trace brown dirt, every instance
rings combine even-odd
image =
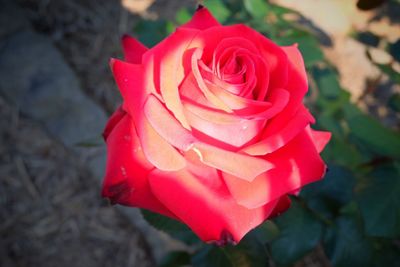
[[[149,266],[153,265],[145,244],[138,234],[131,234],[138,231],[127,220],[105,201],[100,198],[99,182],[59,143],[55,141],[36,123],[20,115],[0,97],[0,113],[2,114],[0,122],[0,194],[0,250],[1,266]]]

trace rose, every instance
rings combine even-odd
[[[326,167],[319,154],[330,138],[330,133],[311,130],[310,125],[315,120],[302,103],[308,85],[302,57],[296,45],[281,48],[259,33],[244,25],[221,26],[204,7],[196,11],[191,21],[182,26],[155,47],[148,49],[133,38],[125,36],[122,41],[126,62],[112,59],[110,65],[123,98],[123,105],[111,117],[104,132],[108,150],[108,158],[102,194],[115,203],[144,208],[176,219],[188,225],[202,240],[222,244],[227,242],[236,243],[249,231],[267,219],[287,209],[291,203],[288,194],[296,192],[305,184],[321,179],[325,172]]]

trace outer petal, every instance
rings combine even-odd
[[[180,27],[192,28],[200,30],[203,30],[212,27],[216,26],[220,26],[219,22],[216,20],[208,10],[208,9],[202,6],[199,6],[195,13],[190,21]]]
[[[146,53],[143,58],[143,64],[146,73],[151,73],[155,76],[152,79],[153,84],[158,92],[160,92],[167,107],[181,124],[187,129],[190,128],[183,113],[183,110],[179,94],[179,87],[185,76],[185,71],[190,65],[190,59],[185,58],[185,53],[192,39],[200,32],[197,30],[186,28],[178,28],[176,31],[156,46],[154,47]]]
[[[320,156],[315,148],[313,141],[305,130],[285,146],[266,157],[269,161],[273,163],[276,167],[258,176],[252,181],[246,181],[225,173],[223,175],[225,181],[234,198],[242,205],[248,208],[255,208],[270,202],[307,184],[318,180],[322,178],[325,172],[326,167]]]
[[[290,206],[291,205],[291,201],[289,197],[286,195],[280,198],[277,204],[269,217],[270,220],[272,218],[278,216],[282,213],[286,211]]]
[[[147,47],[134,38],[127,35],[122,36],[122,43],[125,60],[130,63],[139,64],[140,64],[142,60],[142,56],[148,49]]]
[[[146,117],[154,129],[170,144],[176,147],[181,150],[188,151],[195,141],[196,141],[189,131],[182,127],[177,120],[173,117],[159,100],[153,95],[149,95],[149,96],[144,106],[144,113]]]
[[[292,45],[294,46],[281,47],[286,54],[289,61],[288,70],[288,83],[285,88],[290,92],[291,98],[289,103],[285,111],[290,114],[294,114],[298,108],[302,103],[304,97],[307,92],[308,88],[308,81],[307,74],[305,68],[304,61],[300,52],[297,47],[297,45]]]
[[[216,110],[212,110],[205,107],[199,107],[198,105],[187,102],[184,102],[185,112],[187,118],[192,128],[196,128],[200,133],[216,139],[237,148],[242,146],[246,143],[255,138],[260,132],[266,123],[265,120],[253,120],[241,119],[240,117],[232,115],[231,114]],[[200,135],[198,139],[203,140]],[[233,136],[232,133],[236,133]]]
[[[262,140],[254,144],[248,146],[241,150],[244,152],[251,155],[265,155],[273,152],[284,146],[305,129],[307,125],[314,122],[314,118],[312,116],[304,106],[301,106],[298,110],[296,114],[288,121],[286,121],[286,124],[281,126],[281,129],[269,130],[268,127],[275,126],[277,123],[282,124],[278,121],[274,120],[268,125],[263,137],[262,136]]]
[[[103,131],[103,137],[106,141],[109,135],[120,120],[124,117],[126,113],[122,108],[121,105],[112,115],[109,119]]]
[[[114,76],[124,100],[123,108],[129,112],[135,123],[143,151],[149,161],[158,168],[164,170],[177,170],[185,167],[185,161],[182,155],[168,143],[158,134],[144,117],[143,110],[143,106],[147,96],[151,93],[155,93],[152,89],[151,84],[144,79],[146,75],[143,71],[141,65],[130,64],[119,60],[113,60],[111,64]]]
[[[148,173],[154,168],[146,159],[141,148],[133,122],[129,115],[125,114],[114,126],[107,139],[107,147],[108,153],[106,171],[102,192],[103,197],[107,197],[114,203],[130,206],[135,206],[145,208],[165,215],[173,218],[177,218],[156,199],[150,189],[147,177]]]
[[[322,151],[329,141],[331,137],[331,133],[330,132],[322,131],[317,131],[310,128],[312,127],[307,127],[307,130],[311,137],[318,152],[318,153],[322,152]]]
[[[276,204],[276,201],[257,209],[248,209],[237,204],[230,196],[225,187],[217,188],[211,188],[203,183],[195,176],[189,172],[182,170],[178,172],[163,172],[156,170],[149,175],[149,179],[152,190],[159,200],[171,210],[203,240],[207,242],[216,242],[217,244],[236,243],[249,231],[264,221],[269,216]],[[210,179],[218,179],[218,177],[207,177]]]

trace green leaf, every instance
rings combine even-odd
[[[275,262],[281,265],[288,265],[296,261],[314,248],[320,240],[323,228],[321,223],[308,211],[303,208],[296,201],[292,201],[292,205],[289,210],[279,217],[274,220],[280,230],[280,234],[277,239],[273,240],[271,244],[271,250],[272,256]]]
[[[149,211],[141,208],[141,212],[144,218],[148,223],[154,227],[159,230],[167,233],[173,237],[178,239],[188,244],[192,244],[200,241],[197,236],[185,225],[177,221],[162,215],[155,213]]]
[[[383,126],[376,120],[364,114],[354,106],[350,104],[347,104],[344,109],[348,124],[351,131],[351,134],[368,146],[369,149],[380,155],[392,157],[400,159],[400,134],[390,129]]]
[[[392,266],[399,266],[400,262],[400,247],[396,247],[392,242],[387,242],[387,241],[383,244],[379,244],[378,248],[375,251],[373,259],[373,267]]]
[[[273,221],[269,220],[267,220],[262,224],[257,227],[247,234],[247,236],[255,236],[258,241],[263,244],[264,244],[276,238],[279,234],[279,230],[277,226]]]
[[[350,202],[353,197],[353,190],[355,183],[355,179],[352,173],[345,168],[333,165],[329,165],[329,168],[324,178],[320,181],[305,186],[301,192],[301,196],[307,201],[308,205],[311,209],[324,215],[330,217],[339,211],[340,207]]]
[[[398,93],[393,94],[389,99],[388,104],[389,108],[390,106],[394,111],[399,112],[400,112],[400,94]]]
[[[327,68],[322,69],[318,68],[314,68],[313,71],[313,76],[315,80],[320,93],[325,97],[328,98],[338,98],[342,90],[338,81],[338,77],[336,73],[333,71]]]
[[[366,155],[362,155],[356,148],[354,144],[350,143],[346,140],[344,140],[337,138],[337,135],[333,135],[328,145],[322,153],[323,158],[332,162],[336,164],[348,167],[353,168],[364,162],[368,160],[363,157]]]
[[[266,248],[265,244],[260,243],[258,239],[246,236],[237,246],[228,246],[225,250],[228,257],[233,267],[263,267],[268,266],[268,257]]]
[[[195,267],[199,266],[204,267],[219,267],[217,266],[226,267],[264,267],[268,266],[268,257],[266,243],[274,237],[277,233],[277,229],[273,222],[265,223],[264,224],[248,233],[237,245],[230,245],[223,247],[208,246],[202,249],[194,255],[192,263]]]
[[[268,266],[268,258],[266,248],[265,246],[261,246],[259,243],[250,241],[243,240],[240,244],[236,246],[218,247],[211,247],[209,246],[201,250],[192,257],[192,263],[194,267],[264,267]]]
[[[263,18],[266,14],[267,10],[267,6],[266,1],[262,0],[244,0],[244,6],[245,8],[249,13],[252,17],[257,19],[259,18]]]
[[[186,266],[190,265],[191,261],[191,258],[189,253],[185,251],[175,251],[168,253],[162,260],[159,266],[160,267],[173,267]]]
[[[388,237],[393,237],[400,236],[400,165],[395,166],[391,164],[381,166],[375,169],[368,178],[366,177],[363,185],[357,192],[357,198],[364,221],[367,234],[371,236]]]
[[[399,62],[400,62],[400,39],[398,39],[395,43],[391,44],[389,44],[389,52],[393,57],[393,58]]]
[[[223,249],[215,246],[210,245],[206,246],[205,246],[192,256],[192,265],[195,267],[234,267],[227,256]]]
[[[188,10],[189,9],[183,8],[182,8],[178,10],[175,16],[175,21],[179,24],[181,25],[187,22],[191,19],[192,16]]]
[[[215,17],[220,23],[224,23],[228,18],[231,14],[230,10],[229,10],[221,0],[204,0],[204,4]]]
[[[390,79],[394,81],[394,82],[399,84],[400,82],[400,73],[396,72],[391,66],[390,64],[376,64],[379,68],[379,69],[390,77]]]
[[[355,217],[349,215],[345,215],[338,218],[333,226],[327,229],[324,240],[324,246],[326,254],[330,259],[334,267],[366,267],[370,265],[372,250],[371,244],[369,242],[363,235],[361,226]]]
[[[166,25],[166,21],[162,20],[154,20],[156,21],[148,20],[142,20],[135,26],[134,31],[138,36],[139,40],[146,45],[146,46],[151,47],[155,45],[161,41],[166,35],[166,31],[167,29]]]
[[[319,44],[315,37],[308,33],[304,32],[300,32],[297,30],[295,30],[293,35],[289,36],[284,36],[280,38],[274,40],[280,45],[292,45],[296,43],[298,44],[298,48],[303,56],[304,62],[306,67],[311,67],[316,63],[324,60],[323,54],[319,46]]]

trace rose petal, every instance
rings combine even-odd
[[[261,141],[243,148],[242,151],[250,155],[265,155],[273,152],[287,144],[289,142],[302,131],[306,128],[307,125],[314,122],[314,118],[303,105],[292,118],[292,119],[282,126],[282,129],[275,128],[275,131],[270,131],[276,123],[282,124],[274,118],[268,125],[264,134]]]
[[[307,127],[307,130],[314,143],[315,146],[319,154],[322,151],[329,141],[331,137],[331,133],[330,132],[322,131],[317,131],[310,128],[312,127]]]
[[[143,73],[143,69],[141,65],[137,64],[133,64],[116,59],[111,58],[110,61],[110,66],[115,80],[117,84],[124,101],[123,105],[123,109],[127,111],[131,111],[133,115],[138,107],[140,111],[140,107],[144,101],[144,96],[148,93],[146,87],[144,85]]]
[[[187,171],[183,170],[176,172],[163,172],[155,170],[149,174],[149,179],[151,186],[153,192],[159,200],[175,214],[186,224],[203,240],[207,242],[216,242],[217,244],[238,243],[245,234],[265,220],[269,216],[276,204],[276,201],[257,209],[247,209],[237,204],[229,195],[225,187],[213,188],[204,184],[196,177]],[[209,177],[209,179],[217,179],[220,177]]]
[[[190,129],[183,112],[178,89],[185,76],[185,66],[190,66],[190,59],[186,62],[186,58],[184,55],[192,39],[198,34],[198,30],[187,28],[178,28],[176,31],[156,46],[144,54],[143,59],[143,64],[147,73],[153,72],[154,76],[152,80],[157,91],[161,93],[163,99],[167,107],[174,115],[177,119],[186,129]]]
[[[277,90],[277,95],[272,106],[265,111],[251,116],[240,116],[237,114],[232,114],[198,105],[189,101],[184,101],[183,104],[186,112],[185,113],[191,127],[208,136],[238,148],[244,145],[255,137],[260,133],[266,122],[266,120],[284,108],[288,98],[287,93],[283,90],[283,94],[279,94]]]
[[[182,150],[187,151],[190,147],[195,141],[195,139],[188,130],[182,127],[176,119],[170,114],[159,100],[153,95],[149,95],[147,100],[144,106],[144,113],[152,126],[168,143]]]
[[[322,178],[325,172],[326,167],[307,132],[304,130],[285,146],[266,157],[276,167],[258,176],[252,181],[249,182],[229,174],[223,174],[223,177],[233,197],[242,205],[248,208],[254,208],[259,207],[307,184],[318,180]]]
[[[112,115],[108,120],[108,121],[103,131],[103,137],[105,141],[106,141],[109,135],[120,120],[124,117],[126,113],[122,108],[121,105]]]
[[[263,172],[267,171],[273,167],[269,162],[263,159],[229,151],[200,142],[193,138],[189,132],[182,128],[176,120],[169,114],[158,100],[151,95],[145,105],[145,113],[150,123],[154,125],[154,128],[149,124],[146,132],[145,133],[149,140],[156,139],[149,134],[157,135],[163,140],[167,140],[172,145],[184,151],[194,151],[203,163],[207,165],[250,181]],[[164,148],[165,153],[161,153],[158,155],[160,162],[164,156],[167,160],[171,158],[167,154],[168,150]],[[236,162],[241,162],[244,166],[239,166]],[[164,165],[163,168],[168,167]]]
[[[142,60],[142,56],[148,49],[147,47],[134,38],[127,35],[122,36],[122,43],[125,60],[130,63],[139,64],[140,64]]]
[[[202,50],[197,48],[193,52],[191,60],[192,73],[197,83],[197,85],[200,90],[211,104],[227,112],[232,112],[232,110],[222,101],[211,92],[207,86],[203,78],[199,69],[198,62],[200,59],[202,54]]]
[[[109,198],[111,202],[129,206],[136,206],[154,211],[173,218],[177,217],[155,198],[150,188],[147,178],[148,173],[155,167],[147,161],[142,151],[134,125],[129,115],[125,113],[121,119],[114,125],[114,129],[109,135],[107,139],[107,152],[108,152],[105,177],[104,179],[102,193],[103,197]]]
[[[192,18],[190,21],[180,26],[181,27],[192,28],[200,30],[203,30],[212,27],[221,25],[219,23],[208,10],[207,8],[203,7],[197,9]]]
[[[236,148],[241,147],[257,136],[265,125],[266,121],[264,120],[248,120],[240,118],[240,117],[217,111],[208,109],[206,107],[202,108],[194,104],[190,104],[189,102],[184,102],[185,112],[187,119],[192,127],[202,134],[200,136],[196,135],[199,140],[203,140],[201,136],[205,135],[230,145]]]
[[[200,159],[203,163],[209,166],[238,177],[246,181],[251,181],[255,179],[258,175],[271,169],[275,166],[268,161],[257,157],[250,156],[243,154],[229,151],[216,147],[206,144],[197,142],[199,143],[195,143],[191,149],[196,152]]]
[[[213,57],[214,52],[217,46],[223,39],[241,36],[248,40],[256,46],[264,60],[266,61],[269,67],[271,83],[269,87],[272,88],[285,88],[287,81],[287,68],[288,60],[286,54],[280,47],[264,36],[247,26],[242,24],[236,24],[236,25],[216,27],[209,28],[199,33],[193,40],[190,47],[204,47],[204,52],[201,59],[206,63],[211,62]]]
[[[143,68],[139,65],[132,64],[117,60],[112,60],[111,64],[114,76],[124,100],[123,108],[133,117],[144,153],[149,161],[158,168],[164,170],[179,170],[185,166],[185,161],[182,155],[162,138],[153,128],[143,116],[143,107],[145,99],[145,96],[154,92],[148,84],[144,80]]]
[[[288,82],[286,88],[289,92],[291,96],[290,101],[285,111],[290,115],[294,114],[302,103],[304,97],[308,90],[308,81],[303,59],[301,54],[296,45],[292,45],[294,46],[281,47],[285,52],[287,56],[289,61],[288,70]]]
[[[290,207],[291,203],[291,202],[290,198],[286,195],[281,197],[280,197],[277,204],[274,209],[271,213],[268,219],[271,219],[275,217],[280,215],[280,214],[284,212]]]
[[[271,106],[271,103],[262,101],[254,100],[235,95],[211,83],[207,83],[207,86],[211,92],[225,103],[231,109],[238,113],[243,114],[252,114],[257,113],[266,109],[266,108]]]

